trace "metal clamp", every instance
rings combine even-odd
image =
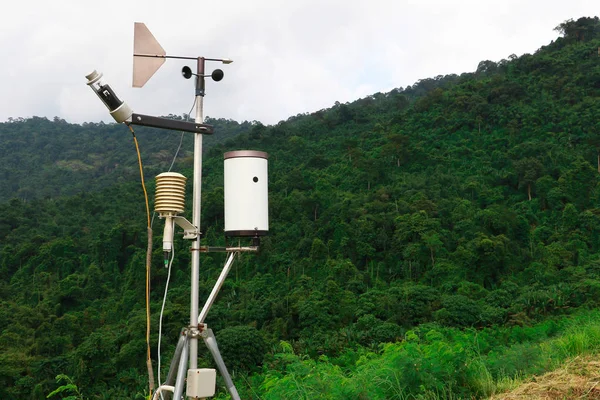
[[[196,239],[200,234],[199,229],[186,219],[181,216],[173,216],[174,222],[180,227],[184,230],[184,234],[183,239]]]
[[[199,335],[204,339],[206,339],[208,336],[209,338],[209,330],[207,324],[201,323],[198,325],[199,329]]]
[[[193,327],[189,326],[187,330],[187,334],[188,338],[200,338],[201,336],[201,331],[197,328],[199,327]]]

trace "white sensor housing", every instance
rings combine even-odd
[[[225,217],[225,235],[236,237],[255,237],[267,235],[269,227],[268,214],[268,154],[260,151],[243,150],[224,153],[224,195]]]
[[[109,110],[111,115],[117,123],[122,123],[128,120],[133,113],[132,109],[124,102],[119,99],[111,88],[103,79],[103,74],[95,71],[85,76],[88,80],[87,85],[93,90],[106,106]]]

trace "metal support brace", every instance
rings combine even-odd
[[[209,296],[198,317],[199,324],[203,323],[211,307],[215,300],[217,295],[225,280],[231,268],[234,259],[237,253],[235,252],[230,253],[225,265],[212,290]]]
[[[212,246],[201,246],[199,251],[203,253],[214,252],[225,252],[229,253],[250,252],[258,252],[259,248],[258,246],[245,246],[247,247],[241,246],[236,247],[230,246],[226,247]]]
[[[196,239],[200,234],[199,229],[186,219],[180,216],[173,216],[174,222],[184,230],[184,234],[183,239]]]

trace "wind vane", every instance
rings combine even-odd
[[[133,87],[142,88],[145,84],[164,63],[166,56],[166,52],[151,33],[144,23],[135,22],[134,27],[133,79]]]

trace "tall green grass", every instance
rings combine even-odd
[[[546,321],[530,327],[504,327],[462,330],[431,325],[423,326],[408,332],[401,342],[383,344],[377,352],[359,348],[350,356],[343,354],[337,359],[322,358],[314,360],[294,354],[290,345],[284,343],[279,354],[275,355],[262,374],[250,377],[239,386],[244,398],[279,399],[399,399],[444,399],[485,398],[509,389],[531,376],[555,369],[568,359],[580,355],[600,352],[600,311],[585,311],[569,316]]]

